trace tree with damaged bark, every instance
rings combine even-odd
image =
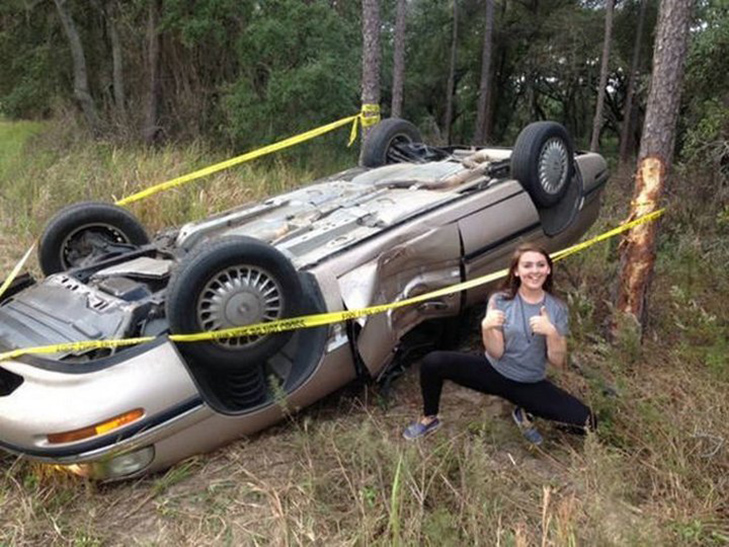
[[[489,136],[489,121],[487,117],[488,107],[491,96],[490,90],[492,47],[493,26],[494,12],[494,0],[485,0],[485,17],[481,72],[477,109],[476,125],[474,135],[474,144],[485,144]]]
[[[657,210],[669,171],[673,154],[685,63],[688,48],[689,26],[694,0],[665,0],[661,2],[654,50],[652,78],[635,179],[635,187],[631,207],[630,220]],[[629,231],[621,243],[619,290],[617,305],[618,311],[634,316],[640,325],[644,325],[646,298],[654,267],[657,229],[657,223],[649,222],[638,226]]]
[[[362,38],[363,42],[362,61],[361,100],[363,105],[379,105],[380,99],[380,21],[379,0],[362,0]],[[362,143],[367,137],[369,128],[363,124],[362,131]]]
[[[596,152],[599,147],[599,141],[603,123],[603,112],[608,74],[610,51],[612,36],[612,25],[614,6],[614,0],[606,0],[605,28],[600,77],[597,92],[597,101],[595,114],[593,122],[593,126],[590,150]]]

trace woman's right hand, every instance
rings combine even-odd
[[[502,330],[505,320],[505,316],[504,312],[496,308],[493,302],[490,302],[487,308],[487,312],[481,324],[482,332],[482,338],[486,352],[494,359],[500,359],[504,351],[504,339]]]
[[[504,324],[505,320],[505,315],[503,311],[497,309],[490,304],[486,314],[481,324],[482,330],[486,330],[498,328],[502,328]]]

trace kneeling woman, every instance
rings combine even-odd
[[[534,416],[582,429],[595,426],[595,419],[591,410],[578,399],[546,380],[547,364],[564,367],[566,360],[566,337],[568,333],[568,311],[566,305],[552,294],[552,262],[545,250],[532,244],[524,244],[515,251],[502,290],[492,295],[488,302],[486,315],[481,324],[485,354],[475,355],[452,352],[433,352],[423,360],[420,376],[424,412],[422,418],[405,428],[404,437],[410,440],[423,436],[437,429],[441,423],[438,416],[443,381],[448,380],[483,393],[503,397],[516,405],[512,415],[527,440],[534,444],[541,444],[542,438],[532,422]]]

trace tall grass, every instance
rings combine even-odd
[[[443,395],[443,430],[421,442],[407,443],[400,438],[402,427],[420,411],[416,362],[394,386],[385,405],[377,385],[355,386],[267,431],[216,452],[183,462],[164,474],[116,485],[98,485],[4,455],[0,456],[0,545],[500,545],[504,546],[651,545],[724,545],[729,543],[729,369],[727,358],[729,233],[720,220],[728,198],[719,193],[714,204],[703,207],[712,220],[699,216],[686,180],[676,180],[669,201],[669,212],[662,223],[655,274],[648,306],[649,320],[642,341],[629,322],[620,325],[627,334],[610,343],[607,328],[617,271],[615,242],[596,246],[559,264],[557,281],[571,304],[571,369],[555,375],[557,383],[586,399],[599,412],[600,429],[584,438],[572,437],[540,422],[547,441],[543,449],[529,450],[509,420],[509,405],[447,384]],[[6,242],[8,254],[20,253],[55,207],[73,200],[119,196],[220,158],[201,143],[152,151],[66,141],[55,129],[30,139],[1,179],[5,227],[16,236]],[[327,166],[310,170],[280,159],[238,169],[139,205],[134,209],[150,227],[183,222],[243,201],[251,200],[326,172]],[[610,183],[596,233],[626,217],[630,180],[618,178]],[[464,344],[477,347],[476,338]],[[693,188],[701,181],[694,173]]]
[[[196,142],[180,145],[170,145],[156,149],[120,145],[114,142],[94,142],[76,138],[68,126],[58,122],[46,125],[41,132],[40,124],[14,124],[3,122],[0,126],[0,149],[5,151],[0,158],[0,209],[3,232],[22,243],[14,253],[15,260],[41,232],[48,219],[61,207],[83,200],[114,201],[138,191],[229,158],[243,151],[214,150],[208,143]],[[164,227],[178,225],[309,182],[317,177],[337,171],[352,164],[356,151],[346,148],[347,134],[344,130],[310,143],[209,176],[132,204],[130,208],[152,233]]]

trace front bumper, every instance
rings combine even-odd
[[[61,464],[89,461],[128,449],[177,429],[176,423],[185,422],[185,427],[209,414],[185,365],[172,343],[161,338],[157,343],[124,352],[118,355],[90,363],[65,363],[36,359],[11,360],[0,363],[1,367],[23,381],[5,396],[0,396],[0,448],[40,461]],[[142,414],[137,420],[105,432],[69,442],[54,442],[48,438],[52,435],[87,428],[133,409],[142,409]]]

